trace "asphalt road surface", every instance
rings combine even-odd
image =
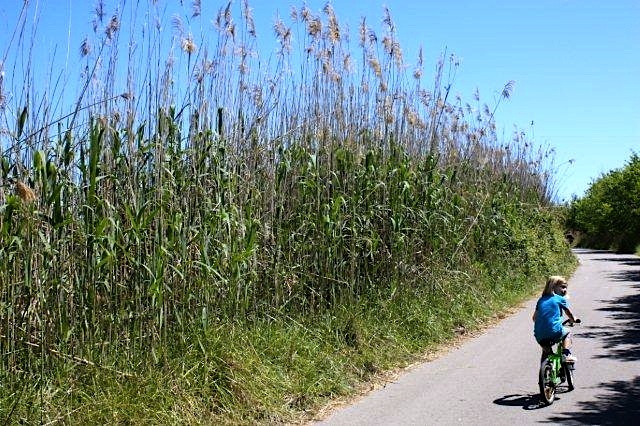
[[[334,412],[321,423],[328,425],[448,425],[453,424],[476,425],[555,424],[640,425],[640,258],[630,255],[618,255],[603,251],[575,250],[581,264],[569,282],[569,300],[571,309],[583,322],[573,327],[574,343],[572,350],[578,359],[575,374],[575,390],[568,392],[561,387],[552,406],[540,405],[537,383],[540,351],[532,335],[532,315],[537,298],[525,303],[519,311],[477,337],[471,339],[436,360],[422,364],[355,403]]]

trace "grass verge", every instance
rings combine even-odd
[[[493,270],[478,267],[462,275],[453,275],[435,285],[428,294],[410,293],[387,295],[375,301],[363,301],[305,318],[295,318],[275,315],[256,320],[222,322],[205,330],[198,330],[175,342],[167,353],[158,357],[158,362],[111,366],[107,368],[60,359],[67,368],[57,368],[55,377],[33,375],[24,378],[22,387],[11,393],[1,392],[0,411],[7,422],[31,422],[75,424],[244,424],[302,423],[326,415],[332,408],[368,391],[400,369],[426,359],[463,335],[469,335],[491,323],[511,308],[538,292],[544,277],[532,277],[517,271]],[[569,275],[575,266],[573,258],[565,257],[558,260],[558,271]]]

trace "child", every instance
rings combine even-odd
[[[567,292],[567,282],[565,278],[560,276],[550,276],[547,281],[542,295],[537,302],[535,311],[533,316],[534,326],[534,335],[537,341],[543,347],[542,360],[551,352],[551,345],[556,342],[561,341],[564,357],[566,362],[575,362],[577,359],[570,353],[569,348],[571,344],[569,337],[569,331],[562,323],[562,313],[565,312],[571,322],[579,322],[570,310],[565,296]]]

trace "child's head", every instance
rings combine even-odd
[[[567,290],[567,281],[564,277],[560,276],[550,276],[547,280],[543,293],[543,295],[551,295],[555,293],[565,297]]]

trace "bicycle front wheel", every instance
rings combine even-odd
[[[574,390],[574,376],[573,371],[567,363],[566,362],[563,366],[567,382],[568,391],[570,391]]]
[[[548,405],[552,404],[555,398],[556,389],[556,385],[553,379],[553,366],[551,362],[546,358],[541,364],[539,374],[539,381],[540,397],[543,402]]]

